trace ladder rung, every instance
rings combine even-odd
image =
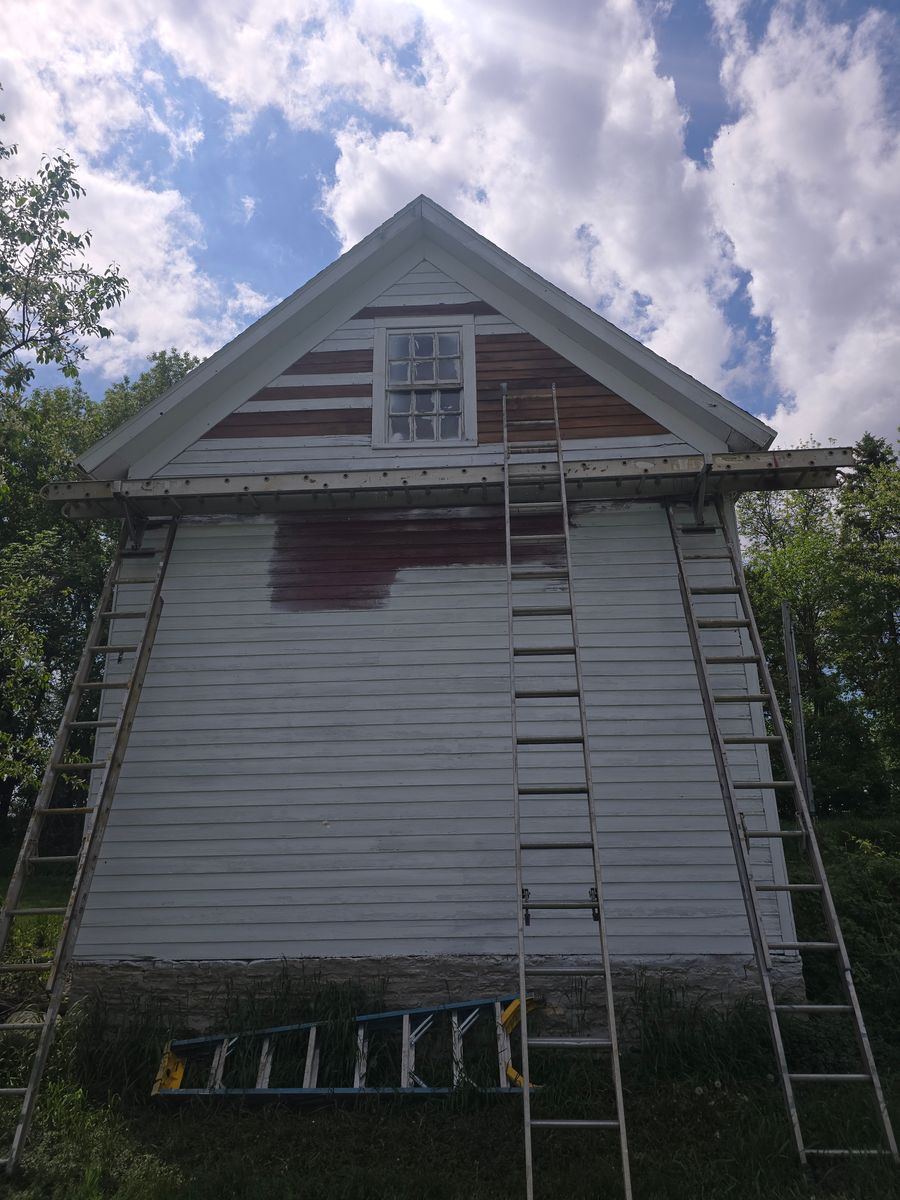
[[[542,534],[514,534],[510,535],[510,541],[514,543],[543,543],[549,541],[565,541],[566,537],[566,533],[546,533]]]
[[[528,1039],[528,1048],[552,1049],[611,1048],[611,1042],[609,1038],[586,1037],[538,1037]]]
[[[16,963],[0,963],[0,972],[7,973],[40,972],[47,972],[53,967],[53,958],[42,962]]]
[[[772,892],[815,892],[822,891],[822,885],[813,883],[767,883],[754,885],[757,891]]]
[[[113,728],[119,723],[113,719],[106,719],[104,720],[75,720],[67,722],[68,728]]]
[[[569,689],[562,688],[548,690],[528,689],[516,690],[515,695],[515,699],[578,698],[580,694],[577,689]]]
[[[817,1082],[830,1083],[867,1083],[871,1081],[871,1075],[864,1073],[789,1073],[788,1077],[792,1082],[807,1083]]]
[[[596,900],[578,901],[534,901],[523,901],[523,908],[535,910],[588,910],[597,908],[598,904]]]
[[[530,607],[517,607],[512,608],[512,617],[562,616],[569,616],[573,613],[571,606],[552,606]]]
[[[892,1151],[886,1148],[831,1149],[821,1148],[806,1148],[804,1153],[808,1156],[844,1157],[893,1155]]]
[[[555,977],[572,977],[577,976],[594,977],[601,976],[605,973],[602,968],[552,967],[538,967],[526,966],[526,973],[532,975]]]
[[[710,617],[708,618],[697,618],[697,625],[699,629],[726,629],[749,628],[750,622],[748,618],[728,617],[722,617],[720,618]]]
[[[89,690],[118,689],[126,689],[130,686],[128,681],[91,681],[79,685],[82,689]]]
[[[583,786],[571,785],[543,786],[520,786],[517,793],[522,796],[582,795],[587,796],[587,789]]]
[[[801,838],[806,835],[800,830],[747,830],[745,835],[749,838]]]
[[[39,1022],[16,1022],[0,1023],[0,1033],[10,1031],[27,1031],[40,1032],[43,1027],[43,1019]]]
[[[63,807],[49,807],[35,811],[35,815],[84,815],[96,811],[95,807],[86,807],[67,806]]]
[[[552,736],[536,735],[523,735],[516,738],[516,745],[566,745],[583,744],[584,740],[583,736],[579,735]]]
[[[531,1119],[529,1124],[533,1127],[560,1128],[566,1127],[573,1128],[590,1128],[619,1129],[619,1120],[571,1119]]]
[[[754,654],[748,655],[733,655],[711,656],[705,656],[705,662],[710,665],[727,664],[751,664],[760,662],[759,656]]]
[[[561,514],[562,502],[561,501],[546,501],[520,502],[510,503],[510,513],[517,516],[520,512],[529,514],[546,513]]]
[[[117,579],[113,582],[115,586],[130,585],[144,585],[151,584],[156,582],[156,578],[152,576],[147,577],[133,577]]]
[[[5,1096],[14,1096],[25,1095],[27,1091],[26,1087],[0,1087],[0,1095]],[[1,1161],[6,1162],[6,1159]]]
[[[510,573],[512,580],[549,579],[568,579],[568,570],[564,568],[534,569],[529,570],[525,569],[517,569],[513,568]]]
[[[53,864],[76,863],[80,860],[78,855],[67,855],[63,856],[33,856],[28,860],[30,864]]]
[[[742,593],[740,587],[735,585],[706,585],[702,586],[692,586],[688,589],[692,595],[733,595]]]
[[[723,531],[725,527],[718,523],[709,523],[703,522],[700,523],[677,525],[676,528],[679,533],[703,533]]]
[[[727,745],[748,745],[765,744],[769,745],[781,743],[781,738],[774,735],[732,735],[722,737],[723,743]]]
[[[120,551],[119,558],[144,558],[155,557],[160,553],[160,549],[150,549],[152,548],[142,549],[133,548]]]
[[[714,560],[731,559],[732,555],[728,550],[717,550],[701,551],[695,552],[686,552],[681,556],[686,560]]]
[[[768,949],[773,950],[801,950],[824,951],[832,951],[838,949],[838,943],[834,942],[818,941],[791,941],[787,942],[776,942],[768,943]]]
[[[83,762],[64,762],[52,765],[52,770],[56,772],[88,772],[105,767],[107,762],[103,761]]]
[[[137,651],[138,645],[123,645],[101,644],[97,644],[89,648],[93,652],[99,654],[124,653],[132,653]]]
[[[756,782],[750,781],[741,781],[733,783],[733,787],[737,790],[792,790],[794,787],[793,781],[787,780],[761,780]]]
[[[571,655],[575,655],[575,646],[567,647],[514,647],[513,652],[513,656]]]
[[[113,609],[109,610],[105,610],[101,613],[101,617],[108,618],[135,619],[144,618],[147,614],[147,610],[138,610],[122,609],[120,610]]]
[[[774,1006],[776,1011],[781,1012],[810,1013],[827,1013],[831,1014],[844,1013],[849,1013],[853,1011],[851,1005],[842,1005],[805,1003],[797,1004],[778,1004]]]
[[[715,703],[752,703],[767,702],[771,699],[769,693],[760,692],[758,693],[747,693],[743,694],[735,693],[713,693],[713,699]]]
[[[515,443],[507,445],[507,454],[521,454],[526,453],[555,451],[558,444],[554,441],[536,442]]]
[[[67,911],[66,907],[22,907],[6,911],[6,915],[12,917],[43,915],[64,915]]]
[[[525,463],[517,464],[511,461],[507,466],[508,480],[510,487],[533,483],[542,484],[550,482],[558,485],[559,481],[555,471],[556,463],[545,466],[534,463]],[[524,470],[522,474],[509,475],[509,471],[517,469]]]
[[[556,842],[523,842],[519,844],[523,851],[544,850],[593,849],[593,843],[590,841],[560,841]]]
[[[555,421],[549,418],[545,419],[513,419],[507,421],[507,428],[543,428],[555,426]]]

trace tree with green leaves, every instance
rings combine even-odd
[[[794,617],[811,771],[820,811],[877,808],[900,797],[898,638],[900,469],[889,443],[866,434],[855,449],[856,468],[840,489],[758,493],[741,497],[738,507],[748,585],[778,692],[786,708],[787,691],[781,627],[781,602],[788,600]]]
[[[32,359],[38,364],[58,364],[66,377],[75,378],[86,351],[82,340],[90,337],[109,338],[113,331],[103,322],[108,311],[122,302],[129,285],[114,263],[97,275],[84,260],[91,244],[91,231],[77,233],[68,228],[68,204],[85,194],[75,176],[76,164],[69,155],[63,154],[45,159],[33,178],[0,176],[0,387],[18,392],[34,378]],[[0,143],[0,161],[11,159],[17,152],[17,146]]]

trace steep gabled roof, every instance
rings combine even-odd
[[[399,276],[425,258],[569,360],[702,452],[753,450],[768,447],[776,434],[767,425],[671,364],[494,245],[425,196],[420,196],[186,376],[181,382],[85,453],[78,464],[94,478],[148,478],[302,355],[324,339]]]

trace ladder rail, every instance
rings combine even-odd
[[[518,776],[517,723],[514,618],[513,574],[512,561],[509,433],[508,426],[508,396],[505,384],[501,389],[501,407],[504,460],[504,519],[508,614],[509,672],[511,727],[512,780],[513,795],[518,969],[519,982],[521,1061],[526,1191],[527,1200],[533,1200],[534,1195],[530,1068],[528,1048],[528,1034],[524,888],[521,807]]]
[[[757,903],[748,848],[743,835],[741,814],[716,712],[713,687],[706,664],[700,628],[692,599],[673,506],[669,502],[666,512],[678,570],[679,589],[681,597],[718,779],[725,803],[724,808],[734,851],[739,883],[750,927],[751,938],[781,1084],[796,1148],[802,1162],[806,1161],[804,1144],[794,1092],[789,1076],[785,1049],[776,1013],[771,981],[771,962],[761,914]]]
[[[707,722],[734,850],[783,1091],[800,1160],[805,1166],[816,1150],[805,1146],[793,1091],[793,1080],[804,1078],[788,1069],[778,1011],[790,1011],[790,1006],[776,1005],[772,991],[770,946],[758,906],[757,894],[767,890],[817,890],[830,940],[822,945],[838,953],[840,983],[848,1003],[833,1010],[850,1012],[859,1053],[872,1086],[888,1154],[900,1163],[897,1145],[853,979],[850,962],[824,866],[804,788],[792,750],[746,584],[736,537],[728,522],[721,497],[716,499],[715,508],[727,551],[720,556],[729,563],[735,588],[691,592],[672,502],[666,508],[678,568],[680,589]],[[745,629],[753,653],[745,658],[756,665],[759,683],[758,701],[766,705],[776,735],[764,741],[778,746],[787,778],[778,782],[792,793],[798,830],[752,831],[745,828],[726,751],[728,740],[720,727],[716,699],[706,662],[718,660],[705,654],[700,630],[717,626],[699,624],[692,598],[692,594],[735,594],[743,616],[728,627]],[[814,885],[757,885],[753,882],[748,840],[755,836],[778,836],[797,836],[810,864],[815,881]],[[757,702],[757,697],[749,694],[743,700],[749,704]],[[766,781],[759,781],[756,788],[766,791]],[[790,943],[801,948],[806,942]],[[823,1006],[804,1006],[812,1010]]]
[[[723,505],[719,497],[716,507],[731,557],[733,572],[739,588],[742,607],[749,623],[748,632],[754,653],[758,658],[757,668],[763,690],[770,698],[768,706],[783,762],[792,785],[793,801],[798,823],[804,834],[803,842],[820,892],[820,901],[831,941],[836,942],[841,971],[841,984],[852,1011],[854,1033],[861,1057],[870,1075],[885,1139],[894,1160],[900,1164],[900,1155],[858,997],[848,952],[821,853],[809,804],[776,693],[746,583],[741,561],[726,525]]]
[[[632,1200],[631,1176],[615,1006],[604,901],[589,732],[581,658],[569,520],[569,514],[562,440],[559,419],[557,392],[555,382],[552,387],[553,416],[557,445],[559,480],[566,559],[569,580],[570,612],[574,648],[574,664],[582,738],[581,744],[587,795],[586,799],[589,823],[594,884],[597,902],[596,913],[600,943],[610,1046],[610,1052],[623,1174],[625,1200]]]
[[[162,589],[178,525],[177,518],[169,523],[159,560],[151,597],[146,608],[146,619],[128,681],[126,698],[117,719],[112,743],[99,784],[90,827],[84,832],[68,903],[46,984],[48,1000],[29,1077],[5,1167],[7,1176],[15,1171],[30,1129],[42,1077],[55,1037],[57,1021],[65,995],[66,971],[73,953],[116,789],[162,611]],[[105,585],[81,662],[90,669],[96,635],[102,621],[108,620],[106,604],[109,599]],[[126,534],[106,578],[110,591],[115,587],[116,574],[121,567]],[[67,713],[69,722],[76,714],[86,678],[81,673],[70,694],[70,701],[78,694],[73,712]],[[23,860],[23,876],[19,885],[20,892],[33,852]],[[65,714],[58,738],[69,736]],[[11,913],[6,909],[4,916],[11,921]]]
[[[532,449],[527,442],[509,443],[509,429],[521,427],[519,422],[509,420],[507,385],[501,386],[504,463],[504,522],[506,547],[514,808],[515,855],[523,1109],[527,1200],[534,1198],[533,1128],[561,1124],[618,1130],[624,1198],[633,1200],[615,1007],[604,905],[589,734],[576,610],[564,456],[555,384],[539,398],[552,404],[552,420],[542,421],[541,426],[552,425],[554,441],[545,445],[554,452],[554,473],[546,479],[559,487],[560,501],[537,506],[543,511],[557,511],[561,521],[561,532],[519,536],[512,533],[512,515],[530,511],[527,505],[511,503],[511,489],[521,478],[510,474],[513,450],[521,455]],[[590,840],[577,843],[575,848],[591,850],[593,888],[590,902],[536,902],[525,900],[523,851],[542,846],[523,843],[521,797],[554,792],[553,788],[520,787],[518,750],[521,745],[546,744],[580,744],[584,785],[560,790],[575,793],[586,801],[586,813],[590,828]],[[530,1039],[528,1031],[526,932],[529,910],[591,909],[599,936],[602,967],[590,973],[603,976],[609,1038],[597,1039]],[[575,1043],[579,1046],[601,1047],[610,1053],[616,1121],[555,1122],[531,1117],[529,1045],[556,1049]],[[557,652],[572,657],[576,683],[559,692],[577,699],[579,736],[548,738],[519,736],[517,698],[526,698],[534,689],[516,687],[516,662],[523,656]],[[572,647],[552,649],[517,646],[515,619],[543,615],[569,617]],[[519,579],[565,579],[569,605],[516,605],[512,584]],[[560,543],[565,557],[565,569],[530,571],[514,568],[513,546],[534,545]],[[566,843],[557,843],[551,848],[566,848]],[[547,689],[537,689],[535,694],[540,697]],[[537,450],[543,454],[545,442]]]
[[[63,760],[73,722],[82,701],[83,684],[87,682],[94,656],[92,645],[97,641],[105,620],[101,613],[110,605],[120,553],[124,547],[127,535],[123,527],[117,551],[108,570],[72,683],[37,795],[0,913],[0,957],[6,947],[13,921],[11,912],[16,909],[29,874],[29,863],[37,848],[43,826],[43,814],[50,805],[57,780],[56,765]]]

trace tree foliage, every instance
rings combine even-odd
[[[19,391],[35,377],[31,357],[39,364],[59,364],[65,377],[77,378],[79,362],[85,357],[84,337],[110,338],[112,330],[104,323],[105,313],[123,301],[129,286],[114,263],[97,275],[84,261],[91,243],[91,231],[77,233],[68,228],[68,205],[85,193],[75,176],[76,164],[67,154],[45,158],[34,178],[0,176],[0,386]],[[0,160],[13,158],[18,148],[0,143]]]
[[[782,639],[781,602],[789,601],[794,618],[812,776],[820,810],[844,810],[877,806],[900,799],[900,639],[897,632],[900,601],[900,471],[894,451],[886,440],[866,434],[855,448],[856,469],[836,492],[817,490],[747,495],[737,505],[745,547],[748,584],[778,690],[784,703],[787,691]]]

